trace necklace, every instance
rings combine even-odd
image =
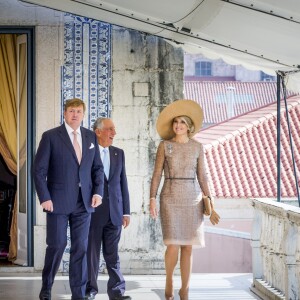
[[[187,136],[187,139],[183,140],[176,140],[176,138],[173,138],[173,141],[180,144],[185,144],[189,142],[189,138]]]

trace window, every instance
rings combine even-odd
[[[204,61],[200,61],[202,62],[196,62],[195,65],[195,75],[198,76],[212,76],[212,63],[210,62]]]
[[[272,76],[265,73],[261,71],[261,81],[275,81],[275,76]]]

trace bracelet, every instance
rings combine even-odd
[[[212,204],[214,204],[214,201],[212,197],[210,196],[204,196],[201,198],[208,199],[209,199]]]
[[[156,201],[156,198],[155,197],[151,197],[150,200],[151,201],[152,200]]]

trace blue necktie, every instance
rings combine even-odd
[[[107,180],[109,177],[109,171],[110,163],[108,155],[108,148],[104,148],[103,151],[103,160],[104,172],[106,176]]]

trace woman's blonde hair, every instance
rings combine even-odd
[[[187,126],[188,130],[188,135],[192,134],[193,132],[194,134],[195,128],[193,121],[188,116],[182,115],[183,116],[178,116],[173,119],[173,123],[175,119],[178,118],[179,118],[184,121]]]

